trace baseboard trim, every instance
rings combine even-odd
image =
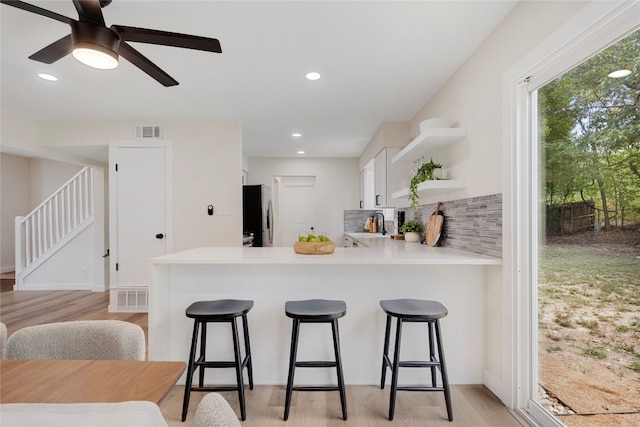
[[[24,291],[43,291],[66,290],[82,290],[98,292],[100,291],[104,292],[104,286],[96,285],[92,283],[23,283],[18,290],[15,286],[13,290]]]
[[[504,385],[503,381],[502,381],[495,376],[489,373],[485,369],[484,374],[484,385],[499,399],[504,403],[504,400],[502,394],[503,389]]]

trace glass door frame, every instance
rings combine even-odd
[[[539,208],[539,161],[537,123],[537,89],[640,27],[640,1],[605,2],[595,1],[589,3],[574,17],[503,75],[503,166],[503,221],[505,225],[503,235],[503,270],[505,313],[506,360],[510,362],[504,372],[504,382],[511,385],[506,403],[530,424],[543,426],[563,426],[560,422],[538,403],[538,364],[537,349],[538,331],[537,272]]]

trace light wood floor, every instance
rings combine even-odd
[[[262,386],[246,389],[247,419],[242,425],[248,427],[290,426],[297,427],[350,426],[372,427],[379,426],[444,426],[493,427],[522,426],[490,391],[482,386],[465,386],[457,385],[452,387],[452,398],[454,413],[454,422],[448,422],[442,393],[398,392],[394,422],[388,421],[389,387],[382,390],[376,386],[347,386],[348,421],[342,421],[338,392],[294,392],[289,420],[283,422],[284,386]],[[86,291],[7,291],[4,286],[0,296],[0,321],[6,324],[9,334],[24,326],[60,321],[102,319],[114,319],[134,322],[147,331],[147,315],[136,313],[107,313],[108,293],[94,293]],[[160,408],[170,426],[193,426],[193,413],[204,393],[192,392],[189,415],[185,423],[180,422],[184,386],[175,386],[161,403]],[[237,392],[222,392],[234,410],[239,414]]]

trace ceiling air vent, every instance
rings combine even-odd
[[[135,125],[135,137],[138,139],[161,139],[161,131],[160,126],[144,125]]]

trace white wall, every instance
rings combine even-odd
[[[439,91],[425,105],[411,121],[411,134],[419,134],[419,123],[427,118],[442,117],[450,118],[457,126],[467,129],[468,136],[463,142],[434,156],[434,160],[451,167],[452,177],[466,180],[468,198],[502,192],[501,162],[502,150],[502,75],[515,63],[587,3],[579,1],[553,2],[521,1],[508,16]]]
[[[80,170],[80,166],[47,159],[26,157],[10,154],[0,153],[1,188],[0,193],[0,220],[1,234],[0,265],[1,271],[13,271],[15,263],[15,216],[25,216],[46,198]]]
[[[239,121],[199,121],[153,120],[154,124],[161,126],[163,139],[172,141],[173,161],[173,250],[178,251],[203,246],[240,246],[242,233],[242,212],[241,173],[242,161],[241,128]],[[112,140],[132,140],[134,133],[134,128],[138,121],[80,121],[76,122],[41,122],[41,133],[47,135],[47,144],[52,146],[75,145],[103,145]],[[210,204],[219,207],[231,208],[231,216],[208,216],[206,208]]]
[[[406,122],[384,122],[379,127],[363,151],[359,159],[359,170],[362,170],[370,160],[375,158],[384,147],[396,147],[403,148],[407,143],[410,133],[410,123]]]
[[[439,91],[416,115],[411,122],[411,134],[419,134],[419,122],[428,118],[446,117],[467,130],[468,137],[461,143],[434,156],[434,160],[451,167],[452,177],[466,180],[468,198],[503,192],[502,170],[503,116],[502,94],[503,74],[531,50],[585,6],[586,2],[550,2],[522,1]],[[504,283],[501,269],[491,269],[487,274],[487,285],[485,289],[485,384],[508,405],[513,404],[510,395],[512,385],[509,371],[514,357],[503,340],[506,308],[503,304],[503,296],[512,283]],[[508,231],[503,228],[503,235]]]
[[[82,166],[51,160],[39,158],[32,158],[30,162],[31,184],[30,190],[31,192],[30,196],[31,210],[36,207],[77,173],[82,170]],[[23,215],[29,213],[24,211]]]
[[[15,259],[15,217],[24,215],[30,211],[30,162],[29,158],[0,153],[0,251],[0,272],[14,271]]]
[[[242,242],[242,191],[241,187],[242,167],[241,127],[239,121],[201,121],[196,122],[168,122],[163,128],[165,136],[172,140],[173,145],[174,252],[202,246],[240,246]],[[207,205],[213,205],[214,209],[225,208],[231,209],[232,214],[228,216],[208,216]]]
[[[242,195],[241,191],[242,161],[241,129],[239,121],[153,121],[162,127],[163,138],[173,141],[173,222],[174,252],[201,246],[240,246],[242,230]],[[133,140],[135,121],[84,121],[37,122],[6,111],[2,111],[2,152],[66,161],[70,163],[104,165],[100,162],[83,160],[50,147],[74,145],[107,147],[110,140]],[[5,191],[5,184],[14,181],[4,179],[5,172],[10,173],[10,167],[3,167],[2,178],[2,252],[1,257],[2,267],[14,265],[13,230],[13,217],[24,214],[30,210],[31,189]],[[73,166],[54,165],[38,159],[36,163],[44,167],[34,174],[34,180],[44,183],[32,193],[34,201],[41,198],[47,189],[44,184],[48,179],[45,169],[64,182],[60,174],[62,170],[73,169]],[[7,203],[16,194],[25,194],[27,207],[15,213],[6,211],[8,206],[20,206],[17,202]],[[206,213],[206,208],[209,204],[230,209],[233,215],[209,217]],[[97,261],[102,261],[103,250],[94,246],[93,255]],[[19,182],[29,182],[32,178],[29,171]],[[108,195],[108,182],[104,190]],[[8,216],[11,224],[5,225]],[[108,218],[102,217],[107,225]]]
[[[316,230],[323,232],[334,241],[341,241],[344,228],[344,210],[359,209],[359,174],[357,158],[249,158],[249,183],[253,185],[262,184],[273,186],[272,182],[273,176],[316,176],[317,209],[316,213],[317,223]]]

